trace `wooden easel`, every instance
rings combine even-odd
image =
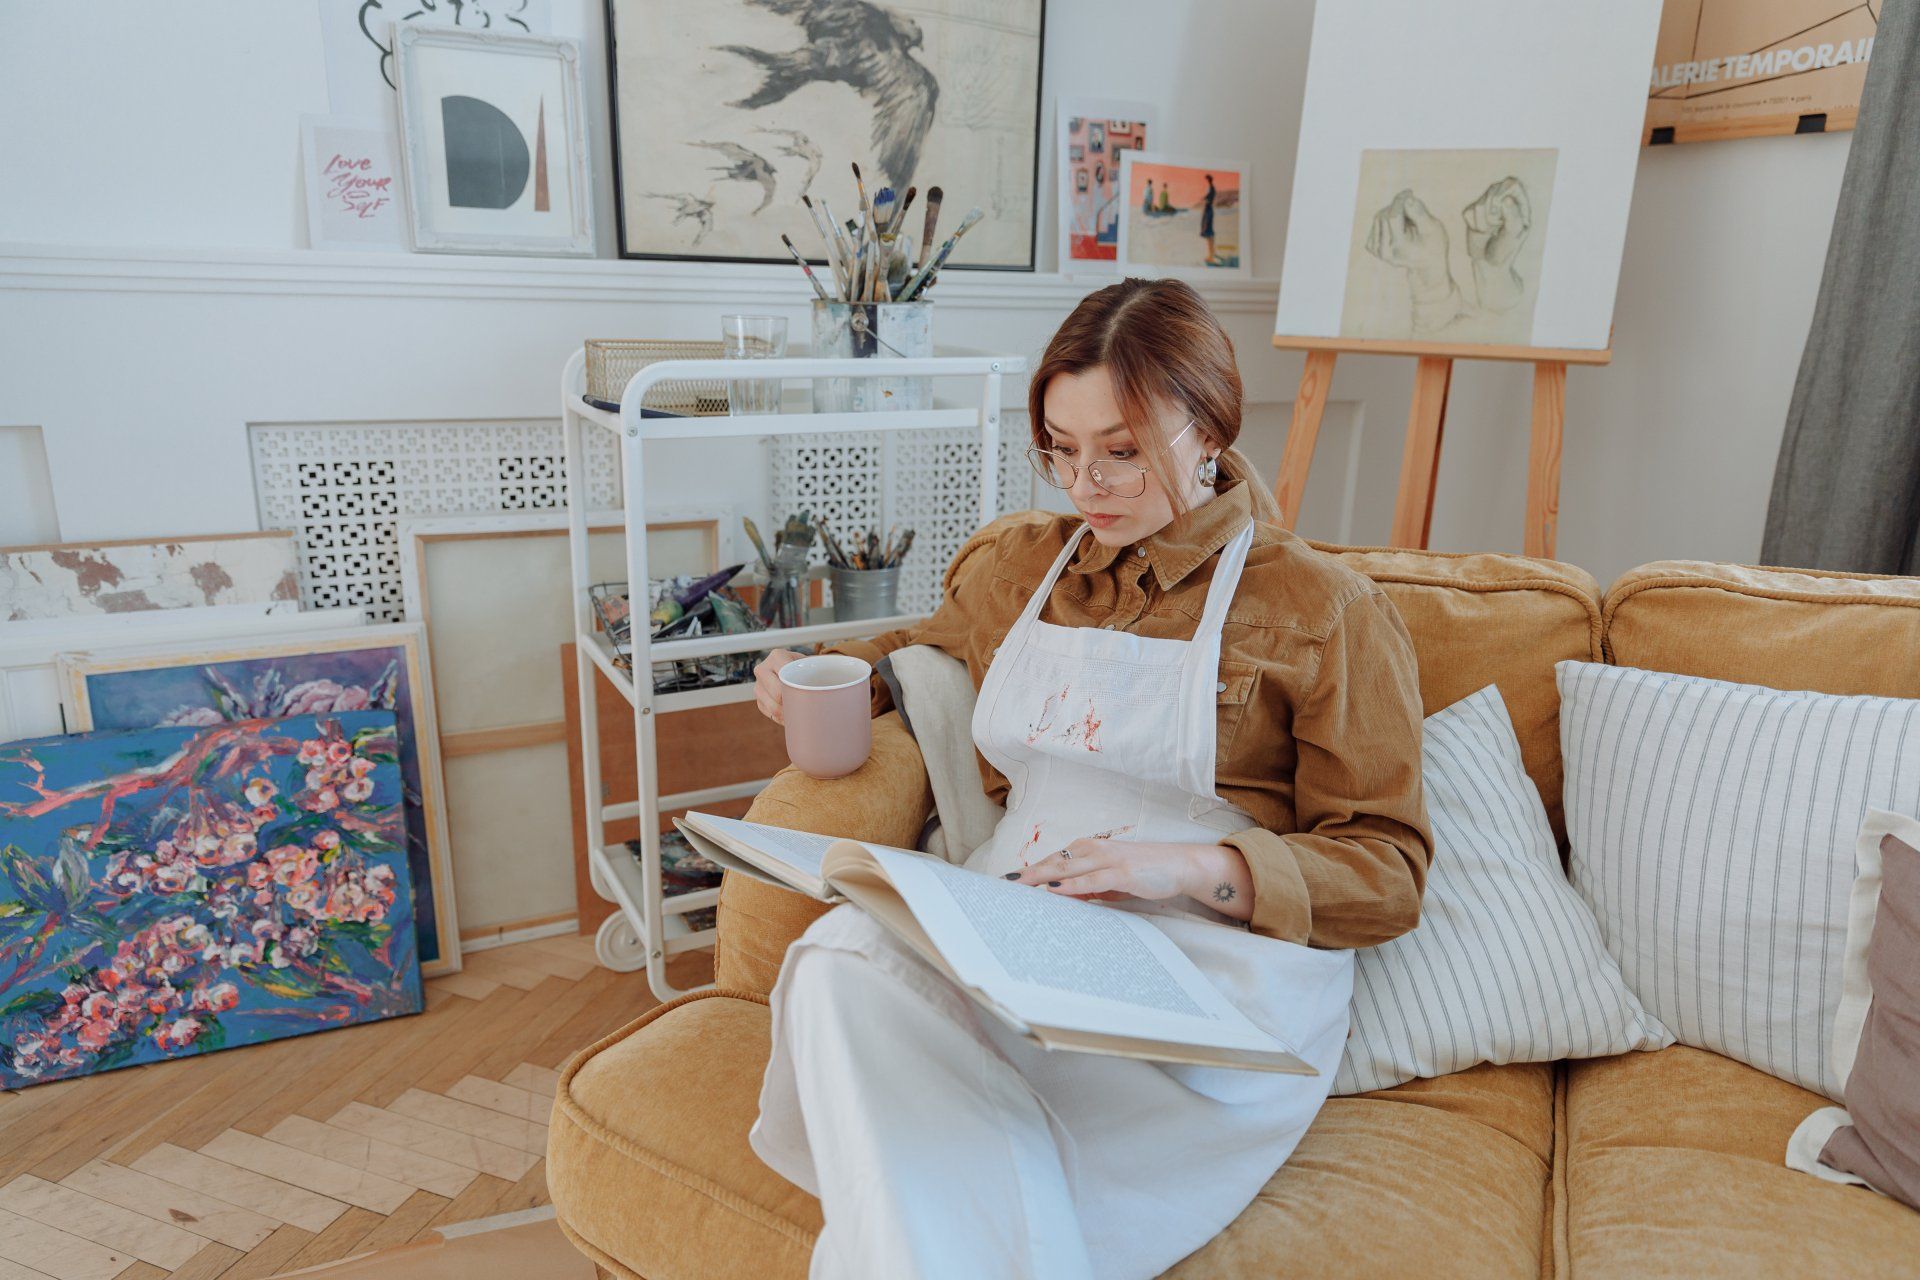
[[[1533,362],[1531,442],[1524,550],[1530,556],[1553,558],[1556,540],[1561,443],[1564,424],[1566,371],[1568,364],[1603,365],[1610,362],[1611,351],[1280,336],[1273,337],[1275,348],[1306,351],[1306,361],[1275,488],[1285,525],[1296,525],[1327,400],[1338,353],[1409,355],[1418,359],[1390,539],[1391,546],[1424,549],[1428,545],[1440,448],[1453,361],[1459,358]]]

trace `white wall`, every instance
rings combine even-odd
[[[79,7],[0,0],[0,119],[31,126],[0,129],[0,416],[0,537],[109,538],[256,528],[246,430],[249,423],[554,418],[557,372],[585,336],[709,337],[723,309],[781,310],[800,332],[808,294],[792,269],[615,261],[601,0],[552,0],[555,31],[584,40],[602,260],[320,254],[305,249],[297,119],[329,107],[316,0],[208,0],[190,11],[120,0]],[[1754,560],[1789,392],[1817,286],[1849,135],[1656,148],[1642,162],[1618,305],[1614,364],[1570,373],[1559,552],[1606,582],[1633,564],[1662,557]],[[1243,446],[1272,476],[1301,359],[1269,348],[1311,14],[1307,0],[1052,0],[1048,7],[1039,264],[1055,261],[1051,107],[1057,93],[1159,98],[1165,147],[1251,159],[1253,281],[1207,287],[1239,350],[1251,404]],[[1524,503],[1528,390],[1524,369],[1479,364],[1456,371],[1432,541],[1442,549],[1518,549]],[[1387,536],[1411,376],[1410,361],[1343,357],[1302,528],[1310,535],[1373,543]],[[953,273],[941,285],[940,343],[1036,354],[1059,319],[1097,280]],[[732,450],[659,450],[649,500],[760,507],[767,487],[760,452],[750,442]]]

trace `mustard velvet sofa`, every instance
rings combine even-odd
[[[1782,1164],[1790,1131],[1826,1099],[1709,1052],[1678,1046],[1660,1052],[1547,1064],[1492,1065],[1328,1103],[1290,1160],[1227,1230],[1165,1274],[1178,1280],[1439,1278],[1858,1277],[1920,1276],[1920,1214],[1864,1190],[1824,1183]],[[1879,578],[1686,562],[1657,562],[1629,572],[1603,594],[1588,573],[1564,563],[1510,556],[1322,546],[1380,582],[1403,613],[1417,648],[1427,713],[1497,682],[1564,848],[1555,661],[1600,661],[1793,689],[1920,698],[1920,578]],[[732,875],[722,889],[715,987],[651,1009],[567,1064],[553,1111],[547,1173],[561,1228],[608,1275],[654,1280],[802,1280],[821,1219],[818,1202],[763,1167],[746,1143],[769,1046],[768,996],[787,946],[824,907],[798,895]],[[825,783],[786,769],[755,800],[756,821],[912,847],[933,807],[923,761],[895,711],[877,719],[873,757],[855,774]]]

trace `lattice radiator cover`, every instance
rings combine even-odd
[[[884,532],[895,524],[917,530],[901,574],[899,605],[902,612],[930,612],[940,600],[942,575],[964,542],[978,527],[980,443],[972,427],[932,430],[806,434],[773,437],[769,442],[770,522],[776,527],[789,513],[805,508],[826,519],[838,537],[877,526]],[[1033,473],[1022,452],[1030,441],[1025,413],[1003,410],[1000,437],[998,504],[1000,515],[1034,506]],[[816,546],[813,561],[824,564],[824,553]]]
[[[361,605],[375,621],[400,621],[404,616],[396,521],[403,516],[507,512],[566,506],[563,430],[556,420],[373,424],[256,424],[249,426],[256,493],[262,528],[290,528],[299,533],[301,598],[308,609]],[[609,432],[586,432],[589,510],[607,510],[621,506],[618,442]]]
[[[257,501],[262,528],[290,528],[299,533],[301,598],[307,608],[362,606],[376,622],[404,618],[396,523],[403,516],[496,513],[565,506],[564,439],[558,420],[505,422],[357,424],[253,424],[250,433]],[[936,607],[945,568],[978,525],[979,440],[971,427],[921,431],[770,436],[767,533],[793,511],[805,508],[825,517],[838,534],[871,527],[912,526],[917,534],[901,575],[900,609],[923,613]],[[1034,477],[1021,452],[1029,438],[1024,413],[1003,412],[997,497],[1001,514],[1035,506]],[[585,432],[589,510],[621,507],[619,443],[609,432]]]

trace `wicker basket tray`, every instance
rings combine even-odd
[[[718,359],[724,357],[724,344],[715,341],[625,340],[593,339],[585,341],[585,398],[604,407],[618,405],[629,381],[646,366],[659,361],[675,359]],[[714,379],[665,381],[651,388],[643,400],[642,408],[686,416],[727,416],[729,409],[726,381]]]

